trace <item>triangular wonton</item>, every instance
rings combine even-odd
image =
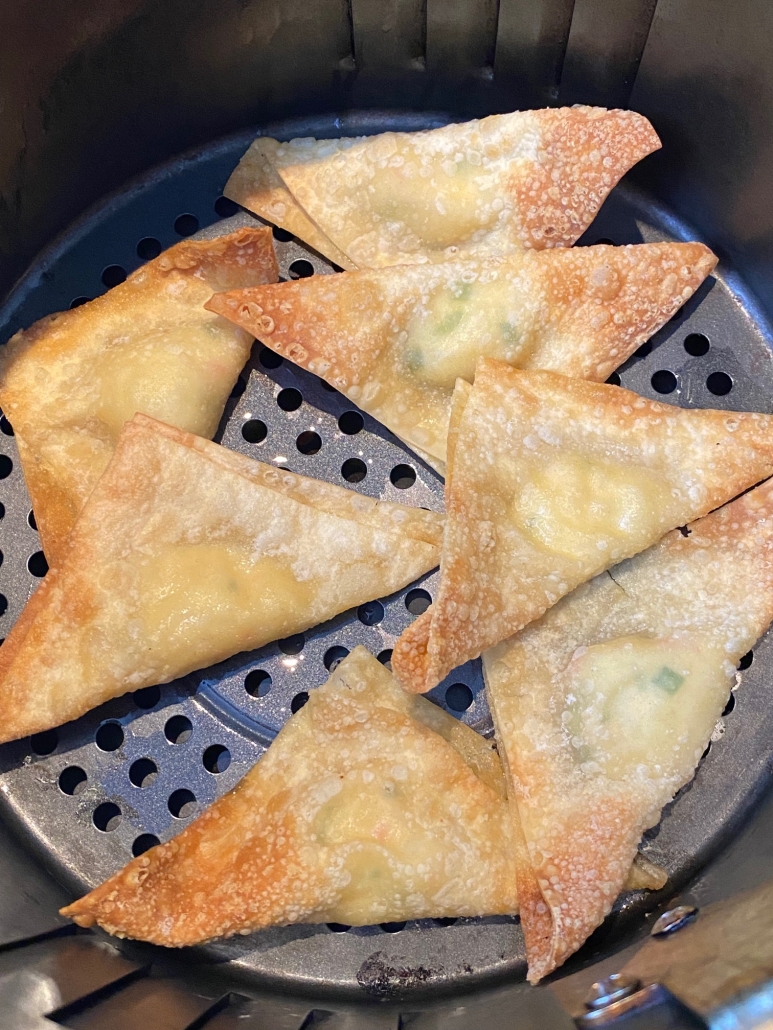
[[[297,237],[334,263],[345,269],[355,268],[354,263],[336,247],[308,217],[295,201],[283,182],[276,168],[278,141],[268,137],[258,137],[251,145],[230,177],[223,191],[225,196]],[[287,160],[296,161],[324,156],[331,146],[330,141],[298,139],[283,147]]]
[[[500,259],[470,259],[423,266],[404,266],[332,276],[318,276],[273,286],[248,288],[215,295],[206,306],[246,329],[272,349],[322,377],[440,467],[445,460],[451,396],[457,377],[472,382],[477,360],[483,356],[501,359],[517,367],[551,369],[567,375],[602,381],[673,315],[716,265],[716,257],[701,243],[663,243],[617,247],[601,246],[516,254]]]
[[[243,228],[214,240],[191,240],[179,243],[133,273],[127,280],[97,299],[69,311],[51,315],[15,335],[0,353],[0,404],[13,428],[43,547],[50,564],[58,563],[78,514],[110,458],[123,423],[139,411],[204,437],[214,435],[230,392],[250,352],[252,337],[202,307],[214,291],[278,281],[278,272],[270,228]]]
[[[511,113],[420,132],[380,134],[318,158],[287,164],[290,144],[277,147],[276,168],[293,197],[322,232],[360,268],[431,261],[471,252],[502,254],[508,251],[571,245],[589,225],[610,190],[633,164],[661,146],[649,121],[635,112],[578,106]]]
[[[438,564],[442,516],[420,509],[375,500],[342,488],[260,463],[138,414],[121,432],[112,461],[87,502],[72,532],[64,561],[52,569],[0,650],[0,742],[59,725],[124,692],[169,680],[316,625],[349,608],[399,589]]]
[[[264,756],[239,784],[169,843],[151,849],[90,894],[61,911],[83,926],[98,924],[111,933],[170,946],[183,946],[277,924],[326,921],[355,925],[420,918],[515,913],[517,904],[509,815],[499,757],[486,740],[423,698],[409,698],[372,654],[358,646],[285,726]]]
[[[685,410],[643,398],[619,387],[595,384],[549,372],[523,372],[493,360],[482,360],[472,387],[464,383],[452,420],[452,438],[445,492],[447,516],[441,559],[441,577],[435,603],[398,638],[392,658],[395,674],[410,690],[427,691],[455,667],[520,630],[575,587],[619,561],[645,549],[671,529],[702,516],[773,473],[773,416],[712,410]]]
[[[689,527],[689,536],[676,529],[657,545],[578,589],[515,637],[482,655],[489,701],[494,715],[500,754],[506,767],[517,841],[518,886],[531,980],[538,981],[575,951],[608,913],[621,887],[643,831],[658,822],[661,809],[693,775],[733,686],[736,665],[767,628],[773,616],[773,483],[767,483]]]

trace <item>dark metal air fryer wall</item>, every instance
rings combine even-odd
[[[764,303],[764,280],[773,260],[773,201],[766,187],[771,159],[773,91],[768,49],[773,29],[773,6],[765,0],[659,0],[567,0],[440,0],[99,0],[11,0],[0,5],[0,293],[4,293],[35,253],[88,205],[141,171],[181,151],[234,130],[280,118],[367,107],[449,111],[455,118],[525,106],[581,102],[633,105],[654,119],[667,147],[649,166],[658,194],[749,274]]]

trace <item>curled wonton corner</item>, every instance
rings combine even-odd
[[[734,686],[737,663],[767,629],[773,617],[773,481],[769,481],[691,525],[686,536],[676,529],[653,547],[575,590],[529,627],[483,654],[484,674],[511,805],[522,924],[526,942],[530,979],[535,983],[564,962],[605,918],[624,884],[643,832],[658,822],[662,808],[692,778]]]
[[[206,306],[249,332],[279,354],[325,379],[438,468],[444,467],[453,384],[460,377],[472,383],[477,361],[483,357],[502,359],[516,368],[553,370],[569,376],[602,381],[671,318],[716,266],[716,256],[701,243],[660,243],[618,247],[600,246],[519,253],[502,258],[469,258],[429,265],[408,265],[329,276],[318,276],[275,285],[236,290],[213,296]]]
[[[397,591],[437,565],[443,520],[437,513],[365,497],[341,487],[274,468],[139,414],[123,428],[110,464],[92,492],[72,532],[64,559],[51,569],[0,649],[0,740],[6,741],[57,726],[124,692],[170,680],[317,625],[350,608]]]
[[[355,264],[331,242],[298,205],[284,184],[277,170],[279,144],[277,140],[267,137],[258,137],[251,145],[226,183],[223,195],[295,236],[337,265],[345,269],[356,268]],[[319,155],[322,145],[329,151],[330,141],[319,142],[312,140],[300,139],[284,145],[285,160],[309,160]]]
[[[50,315],[16,334],[0,352],[0,404],[13,429],[43,548],[52,567],[62,559],[70,532],[84,504],[112,456],[122,425],[138,411],[204,437],[215,434],[228,396],[251,351],[252,335],[203,308],[213,292],[277,281],[278,269],[269,227],[243,228],[212,240],[185,240],[159,255],[101,297],[68,311]]]
[[[667,532],[705,514],[773,473],[773,419],[771,415],[679,408],[646,399],[623,388],[592,383],[544,371],[521,371],[487,358],[479,363],[474,383],[459,403],[445,490],[447,517],[441,557],[440,584],[432,606],[399,637],[392,654],[393,671],[406,688],[423,693],[439,683],[452,669],[523,628],[577,586],[625,558],[645,549]]]
[[[82,926],[99,925],[112,934],[177,947],[291,923],[335,922],[356,925],[421,918],[515,913],[517,908],[509,815],[499,759],[489,742],[429,702],[406,695],[383,666],[361,646],[356,648],[288,721],[257,765],[230,791],[174,839],[148,851],[89,894],[61,911]]]

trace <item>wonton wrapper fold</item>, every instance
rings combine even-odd
[[[47,317],[15,335],[0,352],[0,404],[13,428],[43,547],[51,566],[62,558],[68,538],[80,510],[109,461],[122,425],[138,411],[204,437],[215,434],[228,396],[250,352],[253,337],[203,308],[214,291],[278,281],[278,272],[270,228],[243,228],[214,240],[190,240],[179,243],[131,274],[126,281],[90,303]]]
[[[499,759],[487,741],[427,701],[405,695],[385,668],[362,647],[357,647],[284,727],[265,755],[239,784],[169,843],[151,849],[90,894],[61,911],[84,927],[97,923],[110,933],[180,947],[272,925],[305,922],[336,922],[355,925],[420,918],[514,913],[517,909],[509,816]]]
[[[225,196],[297,237],[337,265],[346,269],[356,268],[355,264],[333,244],[317,226],[311,221],[286,188],[276,168],[280,143],[270,137],[259,137],[251,145],[230,177],[223,191]],[[299,139],[285,145],[284,152],[291,155],[290,160],[309,159],[321,154],[320,147],[331,148],[330,140],[319,143],[315,140]]]
[[[662,243],[617,247],[601,246],[517,254],[501,259],[471,259],[424,266],[406,266],[307,279],[215,295],[206,306],[238,324],[280,354],[319,375],[441,468],[445,458],[451,396],[457,377],[472,382],[478,358],[493,357],[525,369],[551,369],[569,376],[602,381],[670,318],[691,295],[717,263],[714,254],[700,243]]]
[[[110,465],[98,483],[72,533],[65,560],[50,572],[0,650],[0,740],[13,739],[59,725],[122,693],[172,679],[314,626],[349,608],[396,591],[437,565],[443,517],[431,512],[376,500],[260,463],[138,414],[123,430]]]
[[[466,388],[454,415],[454,446],[445,491],[447,513],[439,588],[433,605],[396,641],[392,659],[394,673],[410,690],[425,691],[439,683],[449,671],[521,629],[575,587],[619,561],[645,549],[671,529],[702,516],[773,473],[773,416],[710,410],[685,410],[646,399],[619,387],[591,383],[543,371],[523,372],[493,360],[482,360],[472,387]]]
[[[661,810],[692,777],[734,685],[737,663],[765,631],[773,617],[773,482],[769,482],[689,527],[688,536],[677,529],[652,548],[581,587],[521,633],[483,654],[484,672],[514,816],[519,895],[532,982],[548,974],[582,944],[609,911],[620,890],[643,831],[658,822]]]
[[[610,190],[634,164],[661,145],[649,121],[636,112],[579,106],[495,115],[479,120],[413,133],[390,132],[339,146],[345,141],[331,141],[329,155],[291,163],[292,143],[277,147],[275,166],[292,196],[318,228],[360,268],[433,261],[464,254],[503,254],[513,250],[570,246],[589,225]]]

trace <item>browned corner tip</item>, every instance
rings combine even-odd
[[[203,305],[205,309],[214,313],[223,315],[228,318],[228,307],[225,299],[229,294],[240,291],[225,291],[213,293],[207,301]]]
[[[706,275],[713,271],[719,264],[719,257],[708,247],[704,245],[705,249],[705,252],[703,256],[702,263],[706,268]]]
[[[630,132],[631,122],[635,127],[635,133],[638,137],[642,150],[642,157],[657,150],[662,149],[663,144],[651,121],[645,115],[633,110],[619,109],[611,113],[618,115],[618,119],[621,124],[626,124],[626,129]]]
[[[436,684],[428,684],[427,654],[432,616],[431,606],[408,627],[403,632],[394,645],[392,659],[392,672],[400,685],[407,693],[422,694]]]
[[[96,925],[98,920],[90,911],[81,909],[81,899],[68,906],[63,907],[59,911],[59,915],[69,919],[78,926],[88,929]]]
[[[646,124],[650,145],[649,154],[663,148],[662,141],[651,122],[644,116],[640,116]]]
[[[122,433],[128,428],[135,430],[138,428],[145,429],[157,430],[159,426],[167,425],[160,420],[141,412],[135,412],[131,419],[127,421],[122,429]]]
[[[247,286],[246,288],[215,292],[204,304],[204,309],[224,317],[238,325],[250,329],[249,325],[240,314],[246,296],[252,288]]]

